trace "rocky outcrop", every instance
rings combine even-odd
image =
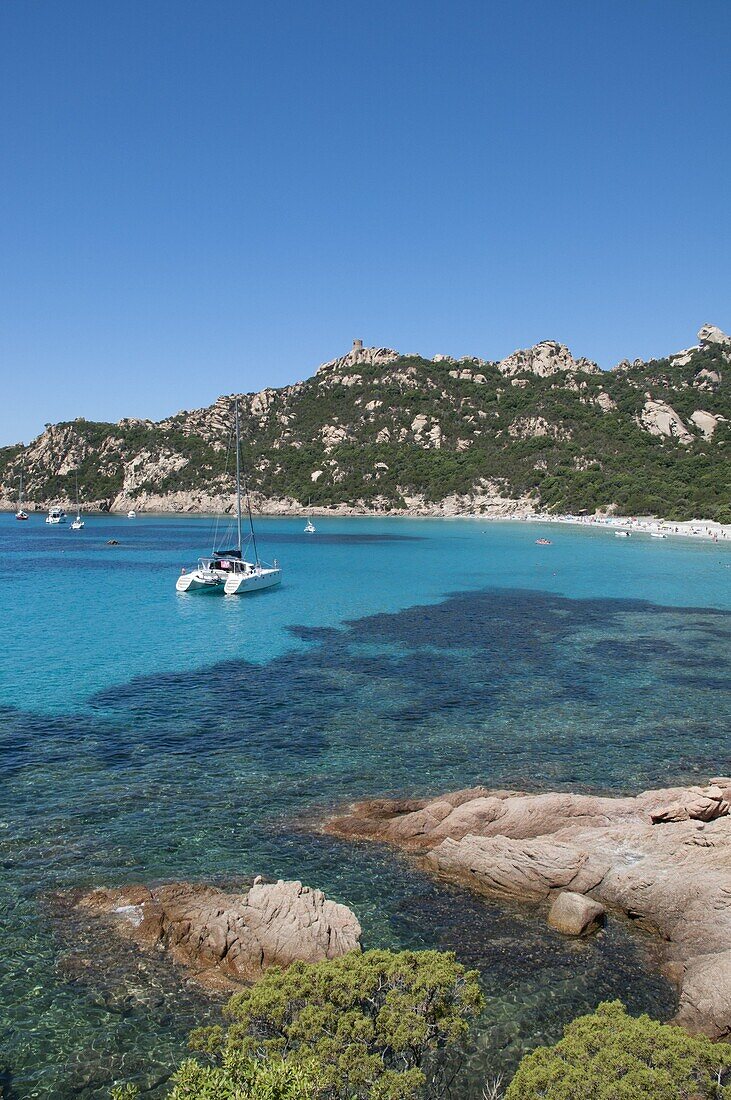
[[[698,332],[698,339],[701,346],[719,346],[722,348],[731,348],[731,338],[719,328],[710,324],[704,324]]]
[[[604,412],[612,412],[616,407],[616,402],[612,399],[610,395],[602,391],[595,397],[594,402]]]
[[[715,415],[704,410],[697,410],[691,415],[690,419],[706,439],[710,440],[723,418]]]
[[[370,801],[356,805],[350,812],[327,823],[326,830],[342,837],[385,841],[422,854],[423,863],[432,873],[490,896],[548,904],[565,890],[622,913],[659,934],[667,942],[667,959],[680,984],[679,1020],[691,1030],[719,1038],[731,1036],[731,815],[731,777],[716,777],[703,787],[685,787],[645,792],[635,797],[614,798],[564,793],[532,794],[474,788],[423,801]]]
[[[693,437],[675,410],[666,402],[655,400],[648,394],[639,417],[639,424],[652,435],[675,439],[684,444],[692,443]]]
[[[510,436],[520,439],[545,437],[557,440],[571,439],[571,432],[560,425],[549,423],[543,416],[520,417],[511,423],[507,429]]]
[[[392,349],[383,347],[372,347],[364,348],[361,340],[355,340],[350,351],[345,355],[322,364],[318,369],[317,374],[322,375],[341,374],[360,364],[371,366],[386,366],[398,359],[400,353]]]
[[[498,364],[498,369],[505,377],[512,377],[519,374],[531,374],[541,377],[547,377],[563,371],[577,371],[596,374],[600,371],[596,364],[585,358],[574,359],[568,347],[553,341],[543,341],[529,349],[517,350]]]
[[[161,952],[192,973],[198,982],[210,989],[229,990],[258,979],[272,964],[285,967],[297,960],[312,962],[334,959],[360,947],[361,926],[354,914],[345,906],[327,899],[320,890],[282,880],[273,884],[256,883],[245,893],[233,894],[202,884],[176,883],[156,887],[138,886],[94,890],[79,899],[76,907],[109,923],[115,932],[143,950]]]

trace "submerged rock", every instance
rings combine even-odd
[[[584,895],[571,891],[563,891],[555,897],[548,915],[548,922],[550,926],[565,935],[580,936],[597,929],[606,911],[603,905],[590,899]]]
[[[660,934],[667,943],[667,959],[680,986],[679,1021],[690,1030],[719,1038],[731,1036],[731,789],[726,777],[718,777],[706,786],[649,791],[634,797],[613,798],[562,793],[532,794],[475,788],[417,802],[375,800],[358,804],[349,813],[325,824],[327,832],[347,838],[373,839],[424,852],[424,863],[433,873],[487,895],[543,903],[568,892],[588,898],[588,904],[612,907]],[[570,903],[563,901],[558,908],[559,917]]]
[[[161,952],[189,970],[199,982],[211,989],[231,989],[260,978],[268,966],[287,966],[297,960],[313,962],[336,958],[360,947],[361,924],[349,908],[327,899],[321,891],[297,883],[280,881],[274,884],[255,883],[246,893],[234,894],[203,884],[177,883],[153,887],[139,886],[91,891],[77,902],[77,908],[111,921],[116,932],[142,949]]]

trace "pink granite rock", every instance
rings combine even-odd
[[[668,960],[681,982],[680,1021],[691,1030],[719,1037],[731,1034],[731,826],[728,778],[719,776],[707,785],[644,792],[636,797],[609,798],[565,793],[531,794],[478,788],[419,802],[400,803],[381,800],[362,803],[324,825],[327,831],[345,837],[376,839],[425,853],[423,862],[433,873],[487,895],[544,903],[559,891],[592,896],[592,901],[615,908],[658,933],[667,943]]]
[[[295,882],[280,881],[274,884],[255,883],[245,894],[229,894],[213,887],[198,884],[178,883],[149,888],[144,886],[94,890],[77,902],[81,908],[112,921],[116,931],[145,950],[160,950],[193,973],[197,980],[210,988],[230,989],[259,978],[270,965],[288,966],[296,960],[314,962],[335,958],[359,948],[361,929],[356,916],[345,906],[327,899],[322,892]]]
[[[606,911],[603,905],[590,899],[583,895],[572,891],[561,891],[555,898],[548,913],[548,922],[550,926],[565,935],[580,936],[595,930],[599,925]]]

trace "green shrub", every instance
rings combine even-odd
[[[280,1060],[258,1062],[238,1056],[230,1050],[218,1066],[203,1066],[193,1058],[184,1061],[174,1077],[169,1100],[255,1100],[308,1100],[315,1095],[315,1081],[305,1067],[296,1066]]]
[[[539,1048],[524,1058],[506,1092],[505,1100],[731,1100],[731,1046],[713,1044],[708,1038],[691,1036],[681,1028],[656,1022],[645,1015],[635,1018],[628,1016],[620,1002],[601,1004],[595,1013],[577,1019],[567,1026],[562,1040],[552,1047]]]
[[[173,1100],[208,1100],[209,1092],[195,1090],[196,1072],[207,1088],[207,1074],[231,1076],[230,1066],[247,1065],[249,1058],[266,1065],[281,1063],[306,1073],[316,1096],[335,1100],[410,1100],[418,1095],[430,1074],[438,1071],[436,1052],[462,1038],[468,1030],[468,1021],[483,1005],[475,972],[467,972],[452,955],[435,951],[394,953],[386,951],[368,951],[317,964],[296,963],[285,971],[273,967],[256,985],[234,996],[225,1010],[230,1026],[200,1029],[191,1035],[191,1047],[212,1057],[213,1068],[186,1063],[182,1068],[194,1082],[193,1091],[172,1093]]]
[[[306,1069],[278,1060],[259,1062],[230,1053],[219,1066],[203,1065],[194,1059],[185,1059],[172,1079],[172,1090],[168,1094],[168,1100],[308,1100],[315,1095],[315,1082]],[[112,1089],[112,1100],[135,1100],[140,1092],[134,1085],[126,1085]]]

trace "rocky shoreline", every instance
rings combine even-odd
[[[596,924],[604,907],[659,935],[664,943],[665,973],[678,985],[679,1005],[676,1020],[690,1031],[722,1040],[731,1035],[731,777],[717,777],[704,787],[683,787],[644,792],[635,797],[617,798],[563,793],[531,794],[478,787],[425,800],[368,800],[325,822],[323,830],[342,839],[380,841],[417,854],[424,867],[434,875],[487,896],[552,906],[553,926],[565,932],[584,933]]]

